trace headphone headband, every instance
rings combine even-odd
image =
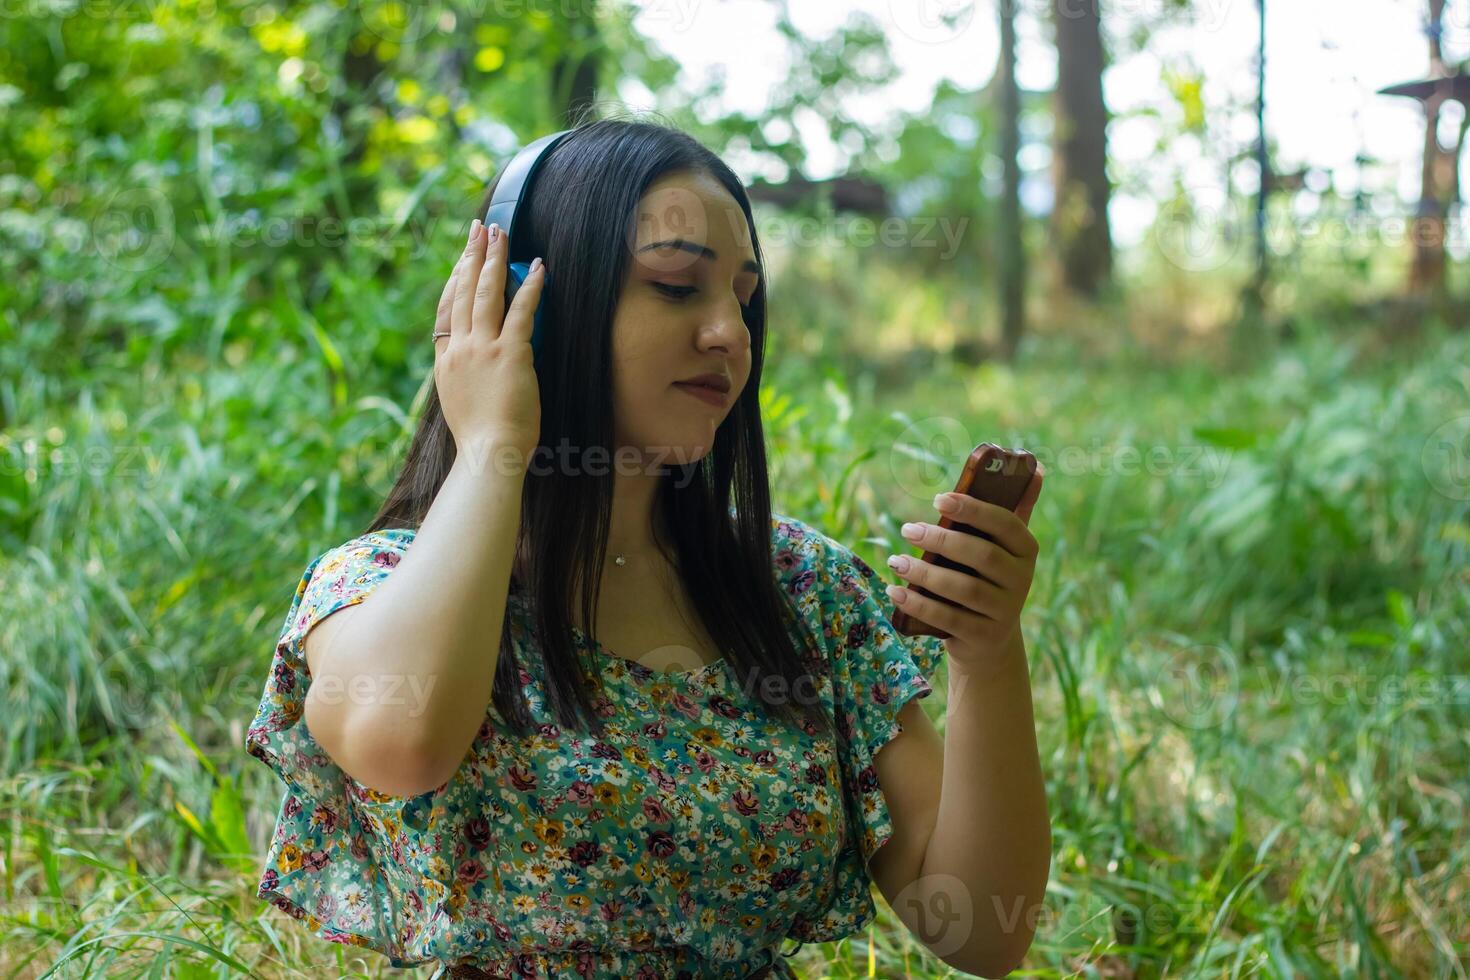
[[[572,130],[562,130],[539,138],[521,149],[507,165],[496,185],[495,191],[482,223],[486,226],[496,222],[509,236],[512,244],[516,243],[515,224],[517,206],[522,199],[528,196],[535,176],[545,158]]]
[[[509,238],[510,246],[515,249],[519,240],[515,223],[520,203],[529,196],[534,178],[542,163],[551,150],[574,131],[569,129],[552,133],[537,139],[517,152],[500,176],[482,224],[487,227],[496,222]],[[530,273],[529,263],[522,261],[509,261],[506,268],[505,297],[507,308]],[[543,316],[544,306],[542,302],[534,312],[531,345],[538,363],[544,341]],[[544,274],[543,290],[551,277],[548,269]]]

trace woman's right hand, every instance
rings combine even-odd
[[[434,381],[443,414],[459,451],[486,441],[520,450],[522,463],[527,463],[540,438],[540,397],[531,343],[534,313],[540,299],[546,271],[543,264],[530,273],[506,312],[505,295],[509,236],[500,228],[495,241],[489,241],[489,232],[476,218],[466,246],[445,287],[438,304],[434,333],[450,332],[435,339]]]

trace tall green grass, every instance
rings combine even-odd
[[[1463,976],[1470,937],[1466,826],[1470,717],[1470,482],[1454,466],[1470,405],[1470,337],[1435,331],[1418,347],[1374,349],[1362,324],[1301,321],[1296,341],[1233,371],[1185,355],[1164,361],[1126,343],[1104,352],[1090,338],[1057,331],[1035,337],[1018,365],[958,369],[938,355],[923,372],[885,365],[888,345],[872,321],[844,322],[803,293],[772,300],[805,328],[775,335],[763,396],[778,509],[814,522],[881,567],[903,520],[934,519],[929,497],[952,484],[958,460],[979,440],[1032,448],[1049,469],[1033,526],[1044,552],[1024,619],[1056,845],[1046,909],[1026,967],[1033,976]],[[296,575],[313,555],[357,532],[385,487],[430,350],[380,356],[388,329],[306,314],[298,296],[252,306],[237,280],[238,308],[192,344],[177,337],[75,375],[7,373],[0,383],[9,426],[0,435],[0,688],[6,720],[0,812],[5,821],[0,969],[17,976],[384,975],[386,960],[322,943],[252,894],[282,788],[241,749]],[[806,976],[946,976],[883,905],[868,934],[800,952],[794,961]],[[927,708],[942,727],[944,676]],[[832,293],[861,299],[862,282]]]

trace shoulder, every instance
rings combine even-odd
[[[277,649],[293,657],[305,656],[299,650],[306,636],[316,624],[338,609],[361,601],[384,580],[405,554],[414,532],[408,529],[386,529],[363,534],[319,553],[308,564],[298,579],[277,645]]]
[[[363,596],[386,577],[405,555],[414,535],[413,529],[383,529],[362,534],[318,553],[307,565],[298,578],[290,618],[302,628],[331,611]]]
[[[913,664],[922,676],[931,676],[946,653],[942,640],[930,635],[909,636],[899,633],[892,623],[896,610],[885,590],[886,583],[864,559],[847,546],[812,525],[785,515],[773,515],[773,552],[779,580],[813,628],[824,637],[831,653],[851,662],[855,668],[890,675]]]
[[[816,527],[800,519],[788,515],[773,513],[771,522],[772,550],[780,570],[805,569],[827,560],[837,543]]]
[[[787,515],[773,513],[772,522],[773,555],[779,577],[793,595],[801,595],[812,589],[821,588],[848,594],[874,586],[881,590],[882,585],[873,569],[851,549],[811,524]]]
[[[321,552],[307,567],[304,578],[325,577],[345,570],[358,571],[387,571],[396,565],[412,542],[416,531],[406,528],[373,530]]]

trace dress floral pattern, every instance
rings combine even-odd
[[[331,612],[362,600],[391,573],[415,537],[410,528],[371,532],[324,552],[305,568],[280,634],[260,706],[246,736],[246,750],[278,773],[286,788],[257,893],[324,940],[379,950],[397,967],[467,962],[504,977],[745,977],[771,964],[773,976],[793,976],[780,944],[837,941],[862,929],[876,915],[867,863],[893,830],[873,764],[877,750],[902,730],[896,718],[904,703],[933,691],[928,681],[946,648],[934,637],[903,637],[891,626],[892,605],[874,571],[854,553],[800,519],[772,516],[773,573],[800,613],[799,648],[820,649],[825,658],[816,691],[835,722],[838,739],[765,722],[754,693],[725,659],[689,672],[659,672],[613,654],[573,630],[601,666],[605,690],[595,703],[607,726],[603,738],[563,731],[546,709],[530,609],[515,590],[509,595],[507,621],[536,730],[524,738],[509,732],[492,703],[462,766],[444,785],[417,797],[389,796],[365,786],[339,769],[309,734],[302,715],[309,677],[302,644],[308,630]]]

